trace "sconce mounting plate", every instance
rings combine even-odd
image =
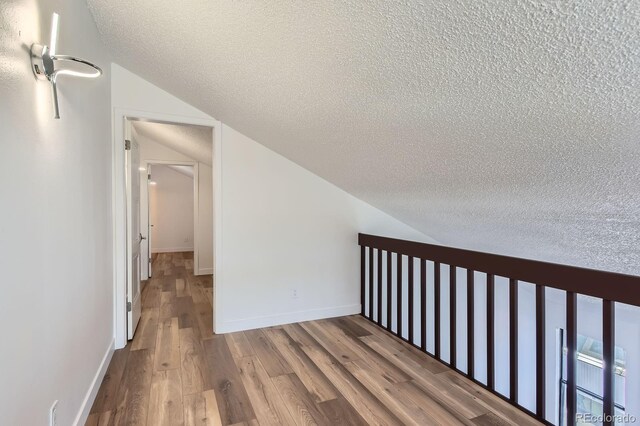
[[[54,72],[54,60],[49,53],[49,49],[47,46],[36,43],[32,45],[30,50],[31,54],[31,63],[34,74],[39,80],[50,80],[50,76],[52,76]]]

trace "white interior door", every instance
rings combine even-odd
[[[141,196],[140,201],[140,224],[141,232],[146,240],[141,245],[141,280],[143,281],[147,280],[152,276],[151,265],[150,238],[149,213],[149,181],[151,164],[148,164],[145,170],[143,165],[140,172],[140,192]]]
[[[127,311],[128,339],[132,340],[141,315],[141,300],[140,277],[141,255],[141,245],[143,237],[140,231],[140,189],[139,148],[137,142],[131,141],[127,143],[129,149],[126,150],[126,160],[127,166],[126,170],[127,202],[127,237],[128,253],[127,260],[128,264],[127,295]]]

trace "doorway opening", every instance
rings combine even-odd
[[[213,299],[214,245],[213,127],[124,117],[125,159],[126,285],[126,340],[133,339],[139,324],[155,328],[158,324],[146,324],[144,310],[162,309],[166,305],[170,311],[177,306],[177,298],[191,293],[190,286],[199,286],[198,291],[203,297]],[[146,312],[150,319],[157,318],[157,312]],[[206,328],[212,330],[212,324]]]
[[[153,276],[152,258],[156,258],[161,253],[189,253],[188,258],[192,260],[184,265],[187,270],[195,275],[201,275],[198,264],[199,256],[199,248],[194,239],[198,233],[197,225],[198,217],[198,175],[197,164],[148,162],[139,168],[144,175],[140,182],[147,182],[141,186],[142,201],[141,206],[141,226],[148,236],[142,247],[142,258],[149,261],[142,263],[141,280],[147,280]]]

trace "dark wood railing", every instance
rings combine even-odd
[[[544,423],[550,424],[545,417],[546,356],[545,335],[545,289],[550,287],[565,291],[566,295],[567,383],[567,417],[569,425],[576,425],[577,298],[579,294],[602,299],[603,373],[603,410],[605,419],[612,419],[614,414],[615,302],[640,306],[640,277],[486,253],[364,234],[358,234],[361,248],[361,293],[362,315],[386,330],[454,369]],[[518,290],[520,281],[535,284],[535,340],[536,344],[535,411],[530,411],[518,403]],[[477,271],[486,274],[487,379],[485,384],[476,379],[474,358],[475,352],[474,332],[466,332],[467,371],[461,371],[457,364],[457,308],[466,309],[466,330],[474,330],[475,288],[474,278]],[[495,381],[495,276],[506,277],[509,281],[509,397],[497,393]],[[449,363],[441,358],[441,288],[449,284]],[[427,351],[427,262],[433,262],[434,352]],[[457,297],[457,268],[466,269],[466,306],[459,307]],[[393,285],[392,267],[395,263],[396,283],[403,283],[403,257],[407,257],[407,304],[403,304],[403,285]],[[420,343],[416,346],[414,332],[414,320],[420,320]],[[441,267],[449,267],[449,283],[443,283],[441,279]],[[414,276],[415,262],[419,262],[419,281]],[[394,298],[396,329],[392,327]],[[405,334],[403,328],[403,319],[409,324]],[[386,308],[383,308],[383,294],[386,290]],[[419,312],[414,311],[417,299],[419,297]],[[605,420],[604,425],[612,425],[612,421]],[[382,259],[386,253],[386,265]],[[378,266],[374,274],[374,262]]]

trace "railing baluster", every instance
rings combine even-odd
[[[374,248],[370,247],[369,250],[369,309],[368,318],[374,321],[374,312],[373,314],[374,308]]]
[[[568,350],[567,355],[567,388],[566,392],[567,398],[567,425],[572,426],[576,424],[577,402],[576,382],[577,344],[577,293],[569,291],[566,294],[566,316],[567,346]]]
[[[546,289],[543,285],[537,284],[536,287],[536,413],[538,417],[545,418],[545,411],[546,403],[545,399],[546,389],[546,333],[545,329],[546,305],[545,295]]]
[[[518,298],[519,282],[515,279],[510,279],[509,286],[509,292],[510,300],[509,304],[510,310],[510,320],[509,324],[510,338],[510,399],[512,403],[517,404],[518,402]]]
[[[495,349],[494,345],[495,335],[495,313],[494,309],[495,303],[495,299],[494,295],[495,291],[495,282],[494,275],[487,273],[486,286],[486,291],[487,297],[486,301],[487,305],[487,313],[486,311],[487,319],[487,386],[491,389],[495,389],[495,373],[494,369],[495,361]]]
[[[440,356],[440,289],[440,262],[434,262],[434,333],[435,345],[434,354],[437,359],[441,359]]]
[[[387,286],[387,306],[386,327],[389,332],[393,331],[392,330],[392,270],[392,251],[387,251]]]
[[[603,426],[614,425],[613,417],[615,414],[615,378],[614,374],[615,370],[615,303],[608,300],[603,300],[603,358],[604,364],[603,375],[603,409],[604,419]]]
[[[474,270],[467,270],[467,374],[469,378],[474,378],[474,329],[475,331],[474,324],[475,307]]]
[[[413,345],[414,339],[414,278],[414,259],[411,255],[408,258],[408,339]]]
[[[449,311],[450,321],[450,356],[449,363],[453,368],[457,368],[457,351],[456,344],[457,334],[456,307],[457,303],[456,298],[456,267],[450,264],[450,280],[449,295],[450,307]]]
[[[365,284],[366,280],[366,254],[365,252],[366,248],[363,244],[361,247],[361,315],[365,316],[365,304],[366,288]]]
[[[377,267],[377,324],[380,325],[382,324],[382,280],[383,282],[382,275],[382,250],[378,248]]]
[[[403,317],[402,312],[402,254],[398,253],[396,258],[397,268],[397,298],[396,327],[396,334],[400,337],[402,337],[402,321]]]
[[[426,300],[427,293],[426,278],[427,272],[425,259],[420,259],[421,271],[421,287],[420,297],[421,299],[421,349],[426,352],[427,350],[426,339],[427,341],[427,307]]]

